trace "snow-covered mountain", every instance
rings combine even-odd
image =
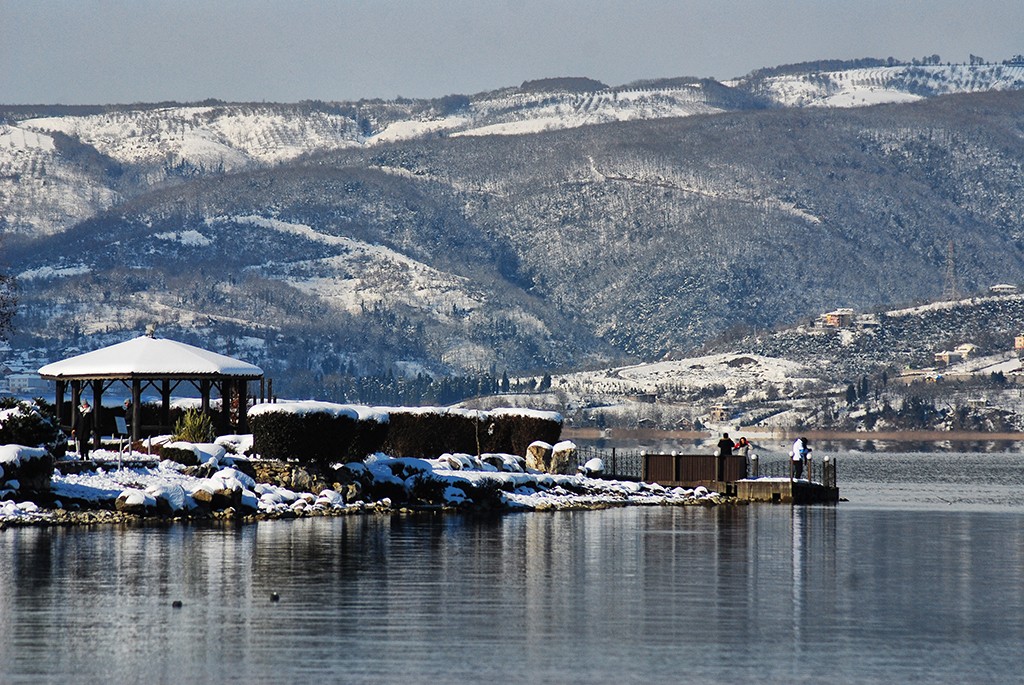
[[[304,393],[322,390],[342,371],[432,373],[574,368],[588,362],[690,358],[707,341],[751,327],[765,330],[835,306],[876,307],[932,298],[940,291],[948,244],[955,243],[964,287],[1024,281],[1024,174],[1019,131],[1020,92],[977,93],[899,104],[898,100],[960,90],[1020,89],[1019,66],[856,66],[761,73],[728,83],[686,78],[610,87],[584,79],[552,79],[474,96],[350,103],[230,104],[0,108],[0,216],[7,239],[1,267],[22,282],[21,344],[47,347],[46,355],[115,341],[156,321],[166,333],[204,344],[213,340],[288,378]],[[895,103],[873,108],[853,95],[873,78]],[[914,70],[930,73],[922,86]]]
[[[809,68],[779,75],[755,74],[723,83],[709,79],[679,78],[609,87],[586,79],[554,79],[472,96],[449,96],[435,100],[361,101],[357,103],[229,104],[60,108],[60,115],[34,116],[35,110],[14,107],[0,119],[0,225],[20,233],[54,233],[142,191],[187,179],[279,164],[306,154],[437,136],[521,135],[615,122],[664,119],[770,107],[851,107],[916,100],[938,95],[1024,88],[1024,64],[952,65],[905,65],[844,68],[825,71]]]

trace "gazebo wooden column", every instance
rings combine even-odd
[[[211,382],[206,379],[201,379],[199,384],[201,399],[201,409],[204,414],[209,412],[210,406]]]
[[[221,425],[226,427],[231,425],[230,418],[231,400],[233,393],[233,380],[229,378],[225,377],[220,379],[219,384],[221,399],[221,408],[220,413],[221,421]]]
[[[63,406],[66,388],[66,381],[62,380],[57,380],[55,394],[56,406],[55,404],[57,423],[59,427],[65,426],[64,419],[65,419]]]
[[[161,398],[162,404],[160,412],[160,421],[162,425],[169,426],[170,424],[170,413],[171,385],[169,379],[163,379],[161,385]]]
[[[71,399],[71,408],[70,427],[73,430],[78,421],[79,407],[81,400],[81,380],[72,380],[71,383],[72,394]]]
[[[238,394],[238,433],[245,434],[249,432],[247,419],[248,399],[248,380],[237,380]]]
[[[141,409],[141,395],[142,391],[141,382],[138,378],[133,378],[131,385],[131,400],[132,414],[130,418],[131,422],[131,440],[133,444],[140,439]]]
[[[93,400],[93,446],[98,450],[101,446],[101,432],[100,427],[101,423],[102,411],[103,381],[98,379],[91,381]]]

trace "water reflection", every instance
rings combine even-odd
[[[0,629],[0,669],[4,682],[179,682],[326,681],[355,683],[500,681],[504,683],[689,682],[820,682],[825,675],[834,682],[1007,682],[1017,678],[1018,646],[1024,638],[1024,528],[1020,511],[896,510],[842,505],[821,507],[753,506],[624,509],[516,515],[481,519],[442,515],[378,516],[272,522],[238,528],[8,529],[0,533]]]

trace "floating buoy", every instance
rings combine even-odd
[[[276,592],[272,592],[270,596],[270,600],[273,602],[278,602],[280,598],[279,594]]]
[[[172,607],[175,608],[182,608],[183,604],[184,603],[180,600],[174,600],[172,603]]]

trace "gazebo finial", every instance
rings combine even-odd
[[[146,336],[150,338],[155,338],[156,324],[151,323],[146,326]]]

